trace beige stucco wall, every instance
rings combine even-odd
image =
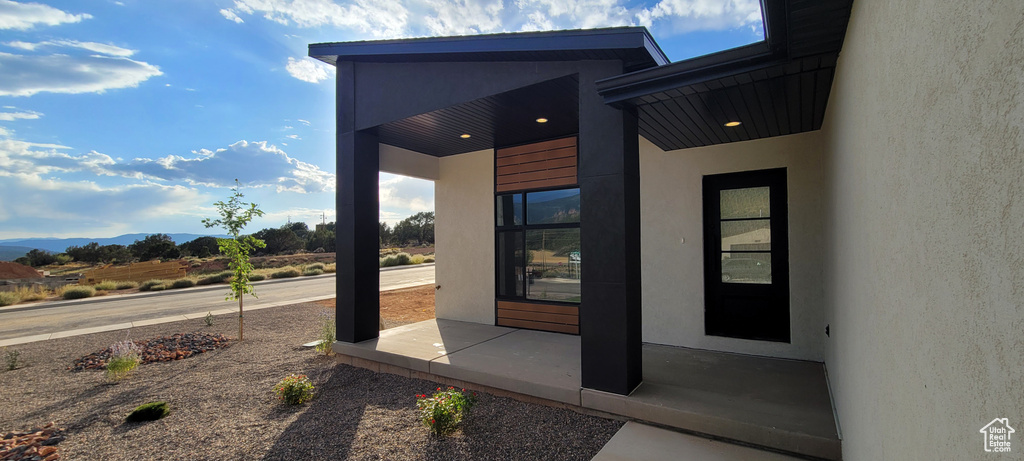
[[[379,144],[379,171],[429,180],[437,180],[439,176],[439,158],[429,155],[385,144]]]
[[[643,138],[640,139],[643,336],[645,342],[796,359],[823,361],[824,312],[822,304],[821,273],[822,266],[821,133],[809,133],[693,149],[664,152]],[[702,201],[702,179],[703,175],[786,167],[789,210],[791,344],[710,336],[704,335],[704,297]]]
[[[440,286],[435,297],[437,318],[489,324],[494,324],[495,274],[494,194],[493,149],[445,157],[439,159],[439,177],[435,184],[435,247],[438,257],[435,269],[436,284]]]
[[[825,299],[832,335],[826,346],[828,368],[844,439],[845,460],[1020,459],[1024,442],[1024,158],[1024,2],[1013,0],[958,2],[856,0],[824,123],[827,222],[826,227]],[[996,417],[1007,417],[1015,430],[1012,455],[984,453],[979,429]]]

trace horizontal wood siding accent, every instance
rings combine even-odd
[[[503,192],[561,186],[572,186],[577,184],[577,150],[575,137],[572,137],[496,150],[496,192]]]
[[[569,334],[579,334],[579,327],[574,325],[566,325],[538,322],[510,319],[506,319],[498,318],[498,326],[503,326],[517,328],[523,328]]]
[[[578,306],[536,304],[505,301],[497,301],[497,322],[498,326],[504,326],[573,334],[579,334],[579,327]]]

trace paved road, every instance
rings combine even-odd
[[[216,315],[227,310],[237,312],[237,302],[225,301],[226,286],[217,286],[168,291],[150,294],[115,296],[84,300],[48,303],[49,307],[28,310],[0,311],[0,340],[40,335],[120,324],[129,324],[175,316],[204,316],[211,311]],[[247,296],[244,300],[245,307],[255,307],[289,303],[316,298],[329,298],[335,295],[335,275],[328,275],[293,279],[286,282],[276,281],[255,283],[258,299]],[[381,291],[434,283],[434,267],[430,265],[380,271]]]

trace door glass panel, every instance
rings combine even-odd
[[[771,261],[771,253],[723,253],[722,257],[721,272],[722,282],[729,283],[772,284]]]
[[[753,220],[727,221],[721,222],[721,251],[764,251],[771,250],[770,219],[755,219]]]
[[[496,201],[496,212],[497,220],[496,225],[499,227],[515,225],[522,225],[522,216],[523,212],[522,201],[522,194],[510,194],[497,196]]]
[[[720,199],[721,219],[755,218],[766,217],[770,217],[770,202],[769,187],[753,187],[755,188],[732,189],[720,190]]]
[[[562,223],[580,223],[580,189],[567,189],[527,193],[527,225]]]
[[[522,297],[524,288],[524,278],[523,259],[524,255],[523,246],[523,233],[519,231],[507,231],[498,233],[498,296],[507,297]]]
[[[526,297],[530,299],[569,302],[580,302],[581,259],[580,250],[580,229],[548,229],[544,230],[526,230],[527,257],[526,266],[528,280]]]

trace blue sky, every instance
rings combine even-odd
[[[412,37],[636,25],[647,26],[673,62],[763,39],[758,0],[352,0],[119,0],[76,0],[35,3],[0,0],[0,239],[27,237],[107,237],[136,232],[206,232],[199,220],[216,215],[211,203],[226,197],[235,177],[242,182],[245,195],[268,214],[247,230],[279,226],[289,220],[313,223],[335,220],[334,69],[306,57],[308,43]],[[430,182],[381,173],[381,219],[393,223],[416,212],[433,210],[433,186]]]

